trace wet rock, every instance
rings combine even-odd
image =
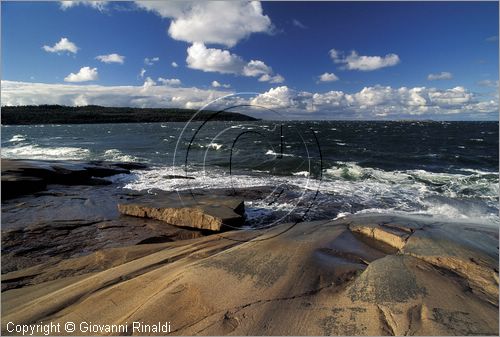
[[[2,273],[30,267],[40,263],[85,255],[106,248],[128,246],[148,242],[162,242],[183,240],[204,236],[200,230],[181,228],[152,219],[121,216],[116,207],[117,203],[128,198],[133,198],[143,195],[139,193],[132,195],[128,191],[112,185],[77,186],[51,185],[50,190],[39,192],[32,196],[23,196],[15,199],[3,200],[2,205]],[[19,284],[2,284],[3,289],[19,286]]]
[[[2,200],[4,200],[16,197],[16,196],[29,194],[43,190],[46,188],[47,182],[43,179],[38,177],[28,176],[19,176],[14,174],[4,173],[2,172],[1,184],[2,188]]]
[[[110,182],[99,178],[108,177],[113,175],[130,173],[130,169],[144,168],[144,165],[132,163],[118,163],[94,161],[95,162],[61,161],[23,160],[6,159],[2,159],[1,175],[2,191],[2,200],[5,200],[45,190],[48,184],[77,185],[97,185],[110,184]]]
[[[176,175],[164,175],[163,177],[167,179],[185,179],[194,180],[195,178],[190,176]]]

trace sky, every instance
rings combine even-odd
[[[154,1],[119,2],[89,1],[19,2],[1,1],[1,68],[1,106],[41,104],[124,106],[144,107],[217,108],[239,104],[249,104],[277,110],[285,119],[370,119],[498,120],[498,33],[499,29],[498,2],[332,2]]]

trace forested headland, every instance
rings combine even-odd
[[[1,124],[6,125],[49,124],[81,124],[104,123],[135,123],[158,122],[184,122],[189,120],[196,114],[197,110],[190,109],[170,108],[144,108],[122,107],[106,107],[94,105],[82,106],[77,107],[56,105],[30,105],[28,106],[5,106],[1,108]],[[239,113],[233,112],[201,111],[192,119],[196,121],[253,121],[258,119]]]

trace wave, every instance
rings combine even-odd
[[[25,146],[7,147],[2,148],[2,157],[17,159],[24,159],[69,160],[78,160],[89,159],[90,155],[90,150],[78,147],[44,147],[37,145],[23,145]]]
[[[400,186],[414,186],[421,190],[433,191],[438,192],[450,197],[466,197],[470,196],[494,200],[498,198],[499,187],[498,174],[491,172],[469,169],[463,169],[464,174],[431,172],[423,170],[387,171],[374,168],[365,168],[351,162],[340,162],[335,166],[325,170],[325,176],[327,179],[355,181],[376,182],[391,184],[397,184]]]
[[[3,147],[1,153],[3,158],[22,159],[53,160],[104,160],[124,162],[132,162],[147,161],[134,156],[126,154],[116,149],[110,149],[106,150],[100,155],[98,155],[86,148],[66,146],[60,147],[47,147],[36,144],[24,144],[17,146],[11,146]],[[15,138],[20,140],[20,137]]]
[[[119,150],[117,149],[109,149],[104,151],[103,158],[105,160],[113,161],[126,162],[137,162],[141,161],[141,159],[137,157],[130,155],[125,154]]]
[[[21,142],[26,140],[25,136],[20,134],[17,134],[13,136],[9,141],[10,142]]]
[[[292,154],[282,153],[276,153],[276,152],[272,150],[268,150],[265,154],[266,155],[280,156],[289,157],[294,157],[296,156]]]
[[[338,214],[337,218],[344,217],[351,214],[368,214],[373,213],[403,215],[422,215],[432,217],[437,220],[441,219],[445,220],[472,221],[475,223],[480,223],[486,225],[500,226],[500,221],[498,217],[498,212],[485,213],[481,211],[481,207],[474,209],[466,210],[455,207],[449,204],[434,204],[421,210],[407,211],[403,211],[396,208],[368,208],[352,213],[347,212]]]
[[[353,162],[340,163],[326,170],[322,181],[310,178],[305,171],[294,172],[289,176],[278,176],[261,172],[255,175],[239,174],[230,175],[222,169],[197,170],[189,167],[187,175],[194,177],[194,180],[178,179],[164,179],[165,175],[185,175],[183,168],[156,167],[146,171],[135,171],[135,178],[126,182],[125,188],[136,190],[145,190],[157,188],[168,191],[174,190],[228,188],[248,188],[264,186],[281,186],[296,196],[304,194],[304,199],[313,198],[317,189],[323,197],[315,201],[316,215],[327,214],[333,218],[348,214],[375,212],[401,212],[407,214],[422,214],[457,219],[471,219],[500,225],[498,213],[498,176],[489,172],[471,172],[467,175],[463,174],[435,173],[422,170],[392,171],[370,168],[364,168]],[[250,212],[253,218],[274,212],[279,212],[289,207],[280,202],[269,205],[265,202],[260,204],[253,202]]]
[[[212,149],[219,150],[222,146],[222,144],[214,143],[209,143],[207,147]]]
[[[325,170],[325,175],[327,176],[349,180],[357,180],[362,178],[363,173],[363,169],[355,163],[347,163],[339,162],[338,166],[331,168]]]

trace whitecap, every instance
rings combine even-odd
[[[43,147],[36,145],[26,145],[24,146],[6,147],[2,148],[2,157],[18,159],[29,159],[52,160],[77,160],[90,158],[90,150],[85,148],[73,147]]]
[[[297,176],[301,176],[308,177],[310,173],[307,171],[298,171],[300,172],[296,172],[292,173],[292,175]]]
[[[268,150],[265,154],[265,155],[282,156],[290,157],[294,157],[294,155],[293,154],[281,153],[283,154],[279,153],[276,153],[276,152],[272,150]]]
[[[325,174],[328,176],[338,178],[342,178],[350,180],[362,178],[363,174],[363,170],[360,166],[355,163],[349,162],[339,162],[337,167],[330,168],[325,170]]]
[[[129,162],[136,162],[140,161],[140,159],[134,156],[126,154],[117,149],[109,149],[103,152],[103,159],[106,160],[112,161]]]
[[[222,144],[215,143],[212,143],[208,144],[208,147],[212,149],[219,150],[222,146]]]
[[[341,219],[342,218],[346,217],[350,215],[352,215],[352,213],[348,212],[339,212],[335,218],[333,220]]]
[[[342,206],[340,210],[345,213],[392,212],[400,212],[404,214],[416,214],[431,215],[456,219],[479,219],[493,223],[499,223],[498,211],[498,176],[488,172],[464,172],[464,174],[437,172],[430,172],[423,170],[411,170],[389,171],[375,168],[363,167],[353,162],[339,162],[324,171],[322,182],[306,175],[304,171],[293,172],[290,176],[278,176],[255,170],[249,174],[229,174],[227,170],[211,168],[206,170],[193,168],[189,168],[187,174],[183,168],[159,167],[135,172],[135,178],[124,187],[136,190],[144,190],[155,188],[169,191],[201,188],[205,189],[218,188],[247,188],[263,186],[279,186],[284,184],[297,191],[304,191],[310,198],[319,187],[322,195],[329,200],[336,199]],[[264,213],[271,209],[276,210],[285,209],[294,202],[287,201],[289,205],[283,205],[284,200],[270,205],[252,204],[256,217],[262,207]],[[164,179],[164,175],[180,175],[194,176],[196,180],[176,179]],[[340,212],[337,217],[343,216]]]
[[[17,134],[13,136],[9,141],[10,142],[21,142],[26,140],[25,136],[20,134]]]

